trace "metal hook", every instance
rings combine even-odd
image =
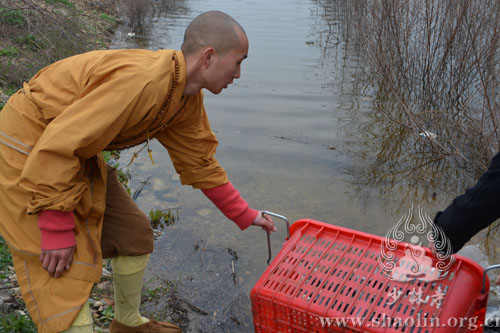
[[[287,228],[287,240],[290,236],[289,225],[289,220],[285,217],[281,215],[272,212],[266,211],[264,211],[261,213],[273,216],[281,219],[285,221]],[[272,257],[271,245],[270,236],[270,232],[267,232],[268,252],[268,258],[267,262],[268,266]]]
[[[500,264],[496,264],[498,265],[494,265],[487,267],[484,271],[483,275],[482,284],[481,293],[484,293],[485,291],[486,278],[487,274],[488,271],[493,269],[500,268]]]

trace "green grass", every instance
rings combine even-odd
[[[114,151],[102,151],[101,154],[103,157],[106,163],[107,163],[114,167],[117,171],[118,180],[124,185],[130,196],[131,194],[131,190],[128,184],[131,178],[131,174],[129,170],[125,170],[125,171],[122,169],[117,161],[120,157],[120,152],[118,151],[112,150]],[[112,161],[115,163],[110,163],[108,162]]]
[[[101,324],[107,326],[110,324],[114,317],[114,314],[113,307],[109,305],[105,306],[103,311],[101,312],[99,320]]]
[[[3,94],[9,96],[13,95],[18,89],[19,88],[9,85],[7,87],[3,87]],[[0,102],[0,112],[5,104],[5,102]],[[1,240],[1,235],[0,238]],[[1,272],[1,267],[0,270]]]
[[[117,151],[102,151],[101,154],[103,157],[106,163],[113,159],[118,159],[119,157],[119,152]]]
[[[0,236],[0,279],[4,279],[7,277],[8,267],[13,265],[11,255],[6,243],[5,243],[4,239]]]
[[[46,3],[51,4],[61,4],[65,5],[69,7],[74,7],[74,5],[71,1],[67,0],[45,0]]]
[[[4,93],[9,96],[13,95],[13,94],[19,90],[19,87],[14,86],[10,85],[6,86],[8,87],[4,87]]]
[[[36,333],[37,331],[36,327],[29,316],[30,315],[21,315],[17,313],[9,313],[3,315],[0,319],[0,333],[14,332],[27,333]],[[9,250],[3,238],[0,235],[0,279],[5,279],[8,275],[8,267],[13,265],[11,255]],[[24,304],[21,300],[20,304]]]
[[[17,26],[22,26],[24,25],[26,21],[24,16],[23,15],[21,10],[17,9],[14,10],[5,8],[0,8],[0,22],[8,25]]]
[[[112,23],[116,23],[117,21],[116,17],[109,15],[105,13],[101,13],[99,17],[101,18],[99,19],[105,20]]]
[[[179,219],[178,212],[176,212],[175,216],[174,213],[170,210],[162,211],[164,210],[155,209],[151,209],[149,213],[149,216],[152,227],[156,230],[164,230],[164,228],[174,224]]]
[[[178,281],[172,280],[166,280],[162,279],[158,287],[151,289],[147,286],[154,280],[159,280],[159,276],[155,278],[152,278],[148,281],[144,283],[141,301],[143,302],[158,301],[169,293],[177,291]]]
[[[19,36],[14,39],[17,43],[28,47],[29,49],[33,51],[37,51],[39,49],[46,49],[46,44],[36,36],[32,34],[27,34],[29,35]]]
[[[0,49],[0,57],[4,56],[7,57],[15,57],[19,54],[19,50],[17,48],[13,47],[7,47],[9,48]]]
[[[37,331],[35,324],[32,321],[29,316],[26,315],[24,316],[12,313],[10,313],[0,318],[0,333],[6,332],[5,333],[9,332],[30,333],[36,333]]]

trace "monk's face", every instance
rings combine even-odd
[[[233,83],[233,80],[240,77],[240,69],[242,61],[247,57],[248,49],[248,40],[246,36],[242,31],[239,35],[240,39],[240,44],[237,48],[232,49],[221,55],[216,53],[213,58],[213,62],[207,77],[207,84],[206,88],[215,94],[219,94],[223,89],[228,87],[229,84]]]

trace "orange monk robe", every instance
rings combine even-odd
[[[99,153],[106,149],[120,149],[144,143],[148,138],[156,138],[166,147],[182,183],[201,189],[211,188],[228,182],[225,171],[214,158],[217,140],[210,127],[203,104],[203,94],[187,97],[182,96],[186,80],[186,65],[182,52],[167,50],[154,51],[142,50],[109,50],[91,52],[62,60],[43,69],[8,101],[0,113],[0,231],[13,253],[13,259],[22,294],[31,316],[42,333],[61,331],[68,328],[89,296],[92,285],[100,280],[102,264],[100,240],[105,204],[106,171],[104,162]],[[76,250],[71,269],[58,279],[51,278],[39,263],[40,247],[40,233],[37,223],[37,213],[41,210],[73,211],[75,215]]]

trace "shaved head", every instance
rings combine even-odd
[[[223,54],[230,50],[240,46],[240,40],[239,33],[242,32],[245,34],[244,30],[239,23],[230,16],[220,11],[209,11],[199,15],[190,23],[185,32],[184,39],[181,49],[185,55],[193,54],[203,48],[210,47],[214,48],[216,52]]]

